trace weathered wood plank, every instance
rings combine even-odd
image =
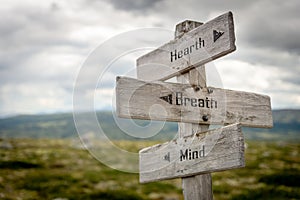
[[[144,149],[139,152],[140,162],[140,183],[148,182],[189,176],[203,173],[207,173],[226,170],[235,168],[244,167],[245,164],[244,159],[244,140],[240,124],[235,124],[217,129],[188,136],[189,137],[179,138],[166,143],[160,144],[150,147]]]
[[[232,52],[236,49],[235,40],[233,18],[232,13],[228,12],[186,33],[180,37],[175,39],[153,51],[137,59],[137,78],[144,80],[166,80],[174,76],[204,64],[208,62]]]
[[[272,114],[269,96],[252,93],[215,88],[203,88],[193,87],[189,84],[170,83],[158,81],[152,82],[147,82],[131,78],[121,77],[117,77],[116,96],[117,104],[116,102],[117,113],[119,117],[127,118],[161,120],[180,122],[198,123],[205,124],[225,124],[240,123],[244,126],[254,127],[269,128],[273,126]]]

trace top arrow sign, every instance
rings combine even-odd
[[[231,12],[228,12],[188,32],[181,37],[172,41],[145,55],[137,59],[137,76],[139,79],[152,81],[153,80],[166,80],[174,76],[206,63],[234,51],[236,49],[235,44],[235,37],[234,32],[233,17]]]

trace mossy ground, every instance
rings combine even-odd
[[[141,199],[183,199],[181,188],[181,179],[145,184],[139,184],[138,179],[138,174],[133,174],[121,172],[107,167],[92,157],[86,150],[75,148],[70,140],[20,139],[1,141],[11,144],[4,148],[4,145],[0,150],[0,199],[88,199],[108,199],[112,200]],[[247,141],[246,156],[246,167],[242,169],[238,169],[221,172],[213,173],[213,190],[215,199],[300,199],[300,144],[296,143],[272,142],[273,143]],[[117,142],[121,147],[136,151],[143,146],[148,144],[142,144],[138,142],[129,142]]]

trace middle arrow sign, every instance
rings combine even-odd
[[[131,78],[121,77],[117,77],[116,96],[117,101],[116,104],[117,112],[119,117],[127,118],[161,120],[180,122],[207,124],[225,124],[240,123],[244,126],[254,127],[269,128],[273,126],[270,98],[266,95],[215,88],[199,88],[186,84],[170,83],[158,81],[152,82],[147,82]]]

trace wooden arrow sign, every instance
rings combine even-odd
[[[161,120],[180,122],[207,124],[227,124],[240,123],[244,126],[254,127],[269,128],[273,125],[271,108],[270,103],[270,99],[268,96],[252,93],[214,88],[199,88],[186,84],[170,83],[158,81],[154,82],[147,82],[131,78],[121,77],[117,77],[116,96],[116,105],[117,113],[119,117],[127,118]]]
[[[174,76],[189,70],[194,67],[196,67],[232,52],[236,49],[235,44],[235,37],[234,32],[233,17],[231,12],[228,12],[186,33],[180,38],[173,40],[153,51],[137,59],[137,78],[144,80],[166,80]]]
[[[181,138],[162,144],[160,144],[150,147],[144,149],[139,152],[140,176],[140,181],[142,183],[174,178],[181,177],[185,177],[203,173],[221,171],[236,168],[244,167],[245,164],[244,159],[244,139],[241,130],[241,126],[237,124],[233,124],[222,128]]]

